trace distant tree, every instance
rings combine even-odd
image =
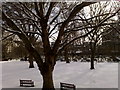
[[[102,45],[102,37],[108,34],[109,31],[110,33],[110,29],[105,29],[111,26],[113,24],[115,24],[115,22],[111,22],[111,18],[106,20],[106,21],[99,26],[99,22],[100,23],[106,19],[107,18],[115,15],[114,12],[116,8],[113,6],[111,6],[111,2],[100,2],[96,4],[94,4],[92,5],[87,8],[89,10],[87,14],[85,11],[84,11],[81,16],[80,16],[83,21],[82,23],[84,24],[85,30],[86,33],[90,31],[91,29],[95,30],[91,33],[85,38],[89,44],[90,47],[88,51],[90,50],[91,58],[91,64],[90,69],[95,69],[94,64],[95,57],[96,55],[97,48],[101,43]],[[108,7],[109,5],[109,9]],[[113,9],[110,9],[111,8]],[[89,27],[91,28],[88,28]]]
[[[7,59],[12,58],[12,53],[11,55],[12,50],[15,45],[14,46],[15,42],[14,44],[13,39],[15,36],[15,35],[5,31],[3,31],[2,34],[2,38],[1,38],[3,42],[2,43],[2,60],[6,60],[4,59],[9,60]]]

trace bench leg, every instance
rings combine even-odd
[[[32,83],[32,87],[34,87],[34,83]]]
[[[20,84],[20,86],[23,86],[23,84]]]

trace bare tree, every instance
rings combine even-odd
[[[88,32],[92,29],[93,29],[95,30],[86,37],[87,43],[88,41],[90,46],[91,60],[91,64],[90,69],[95,69],[94,66],[94,60],[96,59],[94,59],[96,55],[95,56],[97,47],[98,46],[102,43],[102,37],[109,33],[110,31],[110,29],[105,29],[111,26],[109,25],[115,24],[117,23],[111,22],[111,19],[106,20],[106,21],[99,26],[98,26],[100,22],[104,21],[105,19],[109,17],[114,16],[114,13],[116,12],[114,12],[116,8],[112,6],[111,7],[111,2],[100,2],[96,4],[94,4],[92,5],[87,8],[89,10],[88,13],[84,12],[83,12],[81,16],[78,16],[84,21],[82,22],[85,28],[85,32],[87,33]],[[109,9],[111,8],[112,8],[114,9]],[[108,7],[109,5],[109,8]],[[96,27],[97,26],[99,27]],[[88,28],[89,27],[91,28]]]
[[[31,55],[33,56],[36,62],[41,74],[43,78],[43,90],[49,89],[53,89],[54,90],[53,75],[52,76],[54,68],[54,67],[56,63],[56,58],[59,52],[72,42],[78,39],[86,36],[95,30],[90,30],[88,33],[80,34],[80,36],[76,37],[67,43],[62,45],[61,46],[61,41],[64,34],[67,33],[72,32],[72,30],[67,30],[66,27],[70,24],[72,20],[77,19],[77,16],[76,16],[79,12],[81,10],[85,7],[90,5],[94,3],[95,2],[90,2],[72,3],[66,3],[70,6],[69,7],[72,5],[75,7],[71,8],[71,12],[68,12],[68,9],[63,7],[62,7],[65,2],[64,3],[50,2],[39,2],[29,3],[25,2],[25,3],[18,2],[15,3],[3,3],[3,9],[2,13],[3,19],[3,23],[4,24],[9,28],[5,28],[3,24],[3,26],[6,30],[15,34],[22,40],[25,45],[26,48],[30,54]],[[28,35],[26,34],[31,34],[35,35],[40,37],[38,38],[42,40],[42,44],[44,51],[43,50],[44,56],[46,58],[42,58],[41,56],[34,46],[31,42]],[[98,27],[99,26],[108,19],[113,16],[110,16],[106,18],[97,25],[94,27]],[[31,21],[30,22],[30,29],[27,29],[27,30],[23,28],[24,26],[27,27],[27,20]],[[50,38],[54,38],[55,40],[55,42],[53,46],[51,46],[50,41],[51,43]],[[64,18],[62,13],[66,13],[66,14],[65,18]],[[84,28],[81,25],[80,29]],[[57,35],[55,38],[55,31]],[[7,12],[8,9],[11,12]],[[33,28],[33,26],[35,28],[35,32]]]

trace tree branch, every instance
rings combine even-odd
[[[77,13],[86,6],[96,3],[94,2],[84,2],[80,4],[75,7],[72,11],[69,16],[63,23],[59,31],[59,33],[56,41],[53,47],[53,52],[56,53],[59,47],[61,40],[62,36],[64,33],[64,29],[68,24],[71,19],[74,18]]]
[[[47,18],[47,22],[48,20],[50,15],[53,8],[56,3],[57,2],[50,2],[50,5],[47,12],[45,17]]]
[[[2,38],[2,41],[5,40],[10,37],[14,35],[13,33],[11,34],[6,36]]]
[[[18,32],[20,31],[22,33],[17,33],[15,34],[19,36],[18,37],[24,42],[26,49],[31,53],[29,54],[33,55],[40,70],[41,72],[43,68],[43,61],[41,57],[37,51],[35,49],[28,39],[26,35],[23,33],[25,32],[23,32],[15,25],[13,21],[6,16],[2,10],[2,17],[5,22],[6,20],[7,25],[12,29],[15,31],[19,31]]]
[[[89,32],[84,35],[78,37],[73,39],[73,40],[70,41],[61,48],[57,53],[57,54],[67,46],[74,41],[80,38],[86,37],[87,36],[91,33],[97,28],[100,26],[101,26],[102,22],[103,23],[108,19],[114,16],[120,9],[119,9],[116,11],[117,12],[112,15],[108,17],[103,20],[97,25],[96,26],[95,28],[94,28]]]

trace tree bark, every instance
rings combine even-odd
[[[96,44],[94,43],[95,44],[91,43],[90,42],[91,46],[91,66],[90,68],[91,70],[95,69],[94,65],[94,61],[96,48]]]
[[[53,80],[53,72],[49,70],[49,71],[45,73],[41,76],[43,76],[43,86],[42,90],[55,90]]]
[[[41,74],[43,78],[43,85],[42,90],[55,90],[53,80],[53,72],[55,64],[55,58],[56,60],[55,56],[49,55],[51,56],[47,55],[49,56],[46,56],[45,63],[44,61],[43,67],[41,71]]]
[[[29,68],[34,68],[33,59],[32,55],[31,57],[30,55],[28,60],[29,62]]]
[[[91,66],[90,68],[91,70],[96,68],[94,68],[94,53],[92,51],[91,58]]]
[[[29,68],[34,68],[33,60],[30,60],[29,63]]]
[[[64,56],[66,63],[70,63],[70,61],[68,57],[68,52],[67,48],[68,50],[67,46],[64,51],[65,51],[64,54]]]
[[[53,80],[53,76],[54,64],[50,62],[46,62],[44,63],[44,67],[41,72],[43,79],[43,85],[42,90],[55,90]],[[50,58],[50,61],[54,59],[52,59]]]

